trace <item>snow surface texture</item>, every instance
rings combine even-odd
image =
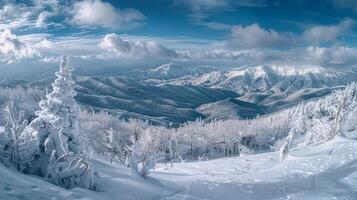
[[[174,164],[173,168],[162,164],[151,174],[151,178],[146,181],[130,177],[130,169],[112,166],[98,162],[94,162],[95,167],[100,171],[106,188],[106,192],[95,192],[77,188],[68,190],[49,184],[39,178],[25,175],[4,167],[0,165],[0,199],[34,199],[38,200],[47,199],[117,199],[130,200],[134,199],[179,200],[184,199],[189,200],[212,199],[239,200],[286,199],[303,200],[322,199],[326,200],[339,199],[353,200],[357,198],[357,140],[356,142],[357,132],[348,134],[349,139],[338,137],[331,141],[324,144],[307,147],[299,147],[290,150],[289,158],[283,162],[279,161],[278,152],[273,152],[205,161]]]

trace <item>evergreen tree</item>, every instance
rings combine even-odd
[[[72,188],[78,186],[89,189],[98,190],[98,184],[99,176],[92,166],[91,162],[83,158],[84,146],[81,135],[78,117],[79,117],[79,108],[74,99],[76,93],[74,89],[75,83],[71,77],[72,71],[67,64],[67,57],[64,56],[60,65],[60,69],[56,74],[57,78],[52,85],[53,90],[50,94],[46,95],[46,99],[40,102],[40,110],[35,113],[39,116],[29,126],[36,132],[39,143],[40,154],[34,163],[33,167],[36,171],[40,171],[39,175],[43,176],[52,183],[67,188]]]
[[[48,94],[46,99],[40,102],[40,106],[41,110],[36,112],[40,119],[51,126],[49,131],[43,135],[41,140],[43,143],[39,145],[44,145],[46,151],[51,155],[53,146],[57,152],[58,156],[71,152],[77,154],[81,154],[83,150],[78,118],[79,112],[78,106],[74,99],[76,93],[74,89],[75,83],[72,78],[72,71],[67,64],[67,57],[64,56],[60,65],[60,70],[56,74],[57,78],[52,85],[53,91],[49,94]]]

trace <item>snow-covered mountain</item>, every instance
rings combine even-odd
[[[149,67],[145,69],[135,70],[129,75],[133,77],[141,80],[145,80],[153,82],[157,81],[160,82],[160,80],[166,80],[179,78],[187,76],[199,76],[203,74],[213,70],[213,67],[209,66],[189,66],[172,63],[166,63],[168,64],[164,64],[157,67]]]
[[[334,89],[339,89],[350,82],[357,80],[357,69],[342,70],[332,69],[328,69],[316,66],[308,67],[276,66],[257,66],[243,69],[215,70],[199,75],[190,75],[168,80],[165,79],[152,81],[151,79],[145,81],[152,84],[161,85],[169,84],[178,85],[190,85],[201,86],[209,88],[216,88],[233,91],[240,95],[239,100],[245,102],[244,105],[249,102],[256,105],[257,109],[242,108],[241,106],[233,105],[236,100],[230,100],[211,103],[198,109],[210,117],[207,118],[225,119],[230,116],[231,118],[238,117],[237,113],[244,114],[243,110],[249,110],[256,114],[261,114],[263,110],[259,108],[264,107],[264,114],[281,110],[292,106],[303,101],[307,101],[330,94]],[[239,116],[245,116],[245,114]]]
[[[287,92],[285,93],[292,93],[302,89],[311,88],[316,88],[331,87],[345,84],[354,80],[357,80],[357,70],[349,69],[351,70],[342,70],[328,69],[316,66],[310,67],[273,66],[258,66],[254,67],[250,67],[245,69],[235,69],[229,70],[213,71],[197,76],[187,76],[167,81],[162,81],[162,83],[167,83],[181,85],[197,85],[215,88],[219,88],[234,91],[240,94],[264,93],[266,94]]]

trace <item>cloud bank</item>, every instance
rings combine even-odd
[[[262,48],[297,47],[295,46],[318,45],[325,42],[330,43],[335,42],[339,38],[349,33],[353,27],[355,23],[352,19],[347,18],[342,20],[338,24],[332,25],[323,25],[313,26],[304,30],[301,34],[297,33],[287,32],[279,32],[273,29],[266,29],[262,27],[256,23],[246,26],[239,25],[235,26],[231,29],[230,37],[227,41],[227,45],[233,48],[243,49]]]

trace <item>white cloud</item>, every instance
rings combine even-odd
[[[13,62],[22,59],[32,58],[36,56],[40,56],[38,52],[35,50],[29,47],[25,44],[21,42],[17,39],[16,35],[12,33],[9,29],[7,29],[0,33],[0,54],[5,60],[9,62]]]
[[[259,24],[255,23],[248,26],[239,25],[232,28],[230,36],[227,41],[227,45],[234,48],[243,49],[271,48],[288,47],[295,47],[311,45],[318,45],[324,42],[330,43],[331,44],[341,37],[347,34],[351,30],[355,22],[351,19],[347,18],[335,25],[322,25],[314,26],[305,30],[301,34],[288,32],[279,32],[273,29],[268,29],[262,28]]]
[[[106,35],[100,43],[100,47],[112,53],[116,56],[125,58],[136,59],[146,58],[153,57],[151,58],[164,57],[169,58],[178,57],[178,53],[174,50],[168,48],[154,41],[142,41],[136,40],[132,41],[124,40],[114,33]]]
[[[231,36],[228,42],[229,45],[238,48],[260,48],[277,47],[286,45],[294,42],[292,35],[288,33],[280,33],[272,29],[266,29],[262,28],[259,24],[254,23],[254,24],[245,27],[240,25],[234,26],[231,30]]]
[[[27,26],[30,24],[29,20],[32,14],[32,12],[31,11],[27,9],[27,7],[21,4],[7,4],[0,8],[0,29],[4,29],[9,28],[11,29],[21,27]]]
[[[52,23],[48,23],[49,18],[59,14],[61,7],[58,0],[33,0],[25,3],[19,2],[14,1],[14,3],[4,3],[0,8],[0,29],[12,29],[12,30],[16,29],[41,28],[49,26],[47,25]]]
[[[302,66],[314,65],[324,67],[339,67],[344,68],[357,67],[357,49],[344,46],[323,47],[315,46],[311,46],[307,47],[293,48],[289,50],[277,50],[267,49],[261,50],[257,49],[243,50],[212,50],[197,52],[188,51],[180,52],[181,58],[185,58],[188,60],[215,61],[224,62],[230,62],[236,65],[247,65],[245,66],[262,65],[266,64],[268,65],[275,64],[279,65]]]
[[[36,26],[39,27],[46,27],[47,25],[46,23],[48,19],[52,14],[52,13],[46,11],[42,11],[38,16],[36,22]]]
[[[138,11],[133,9],[119,10],[115,8],[110,4],[99,0],[85,0],[74,3],[71,13],[72,13],[72,17],[71,22],[78,25],[83,26],[96,26],[110,28],[129,29],[137,26],[141,24],[145,18],[145,17],[142,13]]]
[[[355,22],[351,19],[343,19],[339,24],[335,25],[319,26],[315,26],[309,29],[305,30],[303,34],[303,38],[306,42],[315,43],[325,42],[332,41],[336,40],[339,37],[344,34],[352,28]]]
[[[308,62],[308,61],[317,63],[321,65],[332,66],[352,66],[357,64],[357,49],[343,46],[333,47],[328,48],[326,47],[318,47],[312,46],[307,48],[306,49],[302,54],[306,56],[305,57],[304,59]]]

